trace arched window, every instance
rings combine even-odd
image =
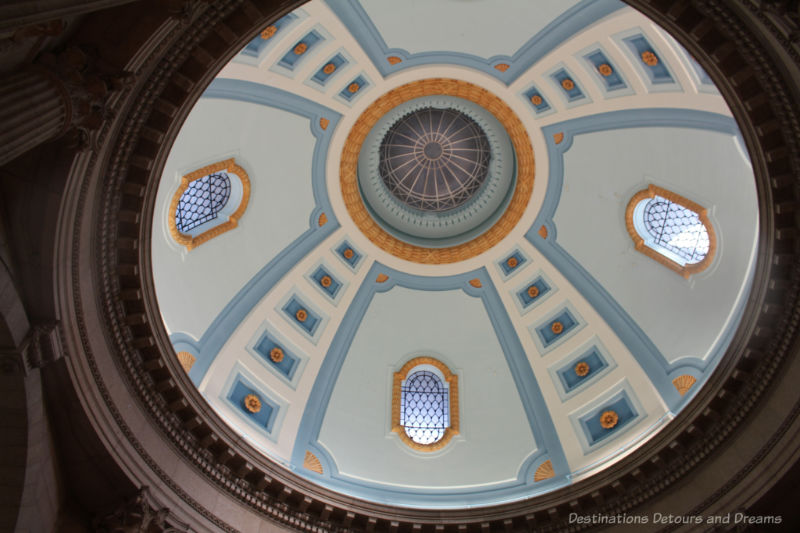
[[[636,249],[687,278],[692,274],[702,271],[711,263],[716,245],[716,238],[705,208],[681,196],[664,189],[651,185],[647,189],[639,192],[630,200],[626,213],[626,223],[629,233],[635,244]]]
[[[249,177],[242,167],[236,164],[233,158],[203,167],[183,176],[181,183],[174,195],[170,206],[169,227],[172,237],[189,250],[235,227],[247,206],[250,192]]]
[[[430,357],[418,357],[406,363],[400,371],[394,374],[394,384],[392,408],[392,428],[408,446],[421,451],[432,451],[442,448],[459,430],[457,377],[442,362]]]

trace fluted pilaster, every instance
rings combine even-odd
[[[58,80],[43,69],[32,68],[3,78],[0,82],[0,123],[3,127],[0,131],[0,166],[44,142],[53,139],[65,131],[70,122],[71,106],[66,90]]]

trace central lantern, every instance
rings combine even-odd
[[[342,153],[341,180],[343,198],[353,220],[370,240],[385,250],[401,258],[422,263],[452,263],[480,254],[501,240],[518,222],[528,203],[533,185],[534,163],[531,145],[523,125],[508,105],[485,89],[464,81],[444,79],[425,79],[398,87],[380,97],[364,111],[352,128]]]

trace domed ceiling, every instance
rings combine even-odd
[[[615,0],[483,0],[463,1],[314,0],[265,28],[220,72],[188,116],[165,165],[153,221],[152,267],[161,314],[178,358],[210,406],[249,443],[271,459],[315,483],[355,498],[421,508],[480,506],[533,497],[589,477],[636,450],[681,412],[720,361],[738,324],[754,264],[758,215],[753,173],[731,113],[707,74],[670,36],[639,13]]]

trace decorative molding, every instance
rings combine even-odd
[[[550,460],[547,460],[542,463],[539,466],[536,470],[534,476],[534,482],[540,482],[549,479],[553,478],[555,474],[553,466]]]
[[[510,67],[510,65],[506,63],[499,63],[493,67],[501,72],[506,72]]]
[[[401,58],[397,56],[390,56],[386,58],[390,65],[395,65],[402,62],[402,58]]]
[[[322,117],[324,118],[320,118],[319,122],[322,130],[326,130],[328,127],[330,122],[329,119]]]
[[[340,166],[340,183],[344,202],[352,219],[366,237],[383,250],[408,261],[429,264],[451,263],[464,260],[484,252],[502,240],[520,220],[527,206],[532,192],[535,172],[534,154],[527,131],[520,120],[507,104],[487,90],[464,81],[440,78],[431,78],[408,83],[392,90],[377,99],[359,117],[349,133],[343,149]],[[364,140],[375,124],[387,111],[408,100],[428,95],[448,95],[466,99],[479,105],[491,112],[501,123],[508,133],[516,152],[517,180],[512,198],[504,213],[492,227],[477,237],[463,244],[440,248],[428,248],[407,243],[396,238],[384,230],[371,216],[359,191],[357,174],[358,158]]]
[[[323,467],[319,459],[311,452],[307,450],[304,458],[303,467],[311,471],[321,475],[323,474]]]
[[[470,285],[476,288],[481,288],[482,286],[480,279],[476,278],[472,279],[469,282]]]
[[[544,239],[547,239],[548,235],[548,231],[546,226],[544,225],[543,225],[539,228],[538,232],[539,236]]]
[[[670,191],[651,184],[647,189],[637,192],[628,203],[625,214],[625,221],[627,230],[635,245],[635,249],[661,264],[676,272],[687,279],[692,275],[703,271],[712,263],[716,250],[717,243],[716,234],[708,216],[706,208]],[[657,196],[663,197],[672,202],[680,205],[697,213],[700,220],[707,230],[709,238],[709,251],[702,261],[692,264],[681,265],[652,248],[646,245],[645,241],[636,229],[634,218],[634,212],[637,205],[643,200]]]
[[[404,443],[413,449],[426,452],[436,451],[446,446],[455,435],[459,433],[460,426],[459,409],[458,378],[444,363],[432,357],[423,356],[414,358],[404,364],[400,371],[393,374],[391,431],[396,433]],[[421,365],[430,365],[435,367],[443,374],[449,389],[449,414],[450,426],[446,429],[442,438],[435,442],[428,444],[421,444],[414,441],[406,434],[404,427],[400,424],[401,402],[402,395],[401,390],[402,383],[407,377],[411,370]]]
[[[318,221],[318,226],[321,227],[325,225],[328,221],[327,215],[325,213],[321,213],[319,216]]]
[[[564,139],[564,132],[561,132],[553,134],[553,138],[555,143],[557,145],[562,143]]]
[[[673,384],[681,396],[684,396],[689,390],[696,382],[697,380],[694,376],[688,375],[682,375],[672,380]]]
[[[385,282],[389,279],[388,275],[384,274],[385,273],[380,273],[376,278],[376,282],[380,283],[384,283]]]
[[[174,240],[190,250],[236,227],[248,204],[250,193],[250,181],[247,172],[231,158],[202,167],[182,177],[181,182],[170,203],[168,218],[168,225],[169,231]],[[194,237],[190,235],[182,233],[178,230],[174,215],[177,209],[181,197],[188,188],[190,183],[209,175],[223,170],[234,174],[240,179],[242,186],[242,198],[236,210],[230,215],[227,220]]]
[[[176,354],[181,366],[187,374],[191,369],[196,360],[196,358],[190,353],[186,351],[181,351]]]

